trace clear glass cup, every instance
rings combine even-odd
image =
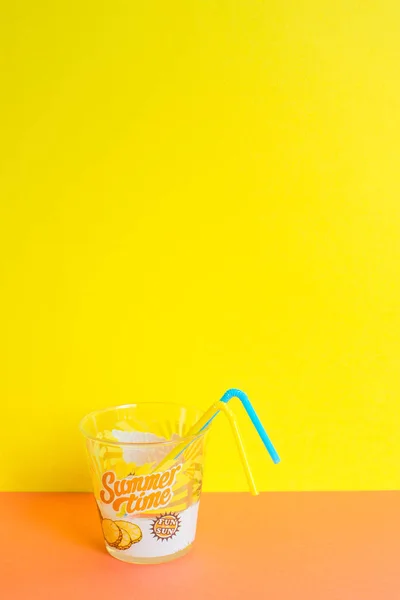
[[[138,403],[100,410],[89,414],[81,420],[80,428],[85,438],[94,494],[99,512],[106,549],[114,557],[125,562],[138,563],[155,563],[166,562],[184,555],[191,549],[195,538],[203,475],[204,448],[208,427],[195,435],[188,436],[187,433],[203,414],[201,410],[170,403]],[[174,449],[185,441],[185,449],[175,454]]]

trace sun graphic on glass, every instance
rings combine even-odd
[[[167,541],[176,535],[181,525],[181,521],[179,515],[176,513],[165,513],[154,519],[151,525],[151,532],[154,538],[163,541]]]

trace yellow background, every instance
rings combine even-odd
[[[86,412],[112,404],[159,398],[206,407],[232,385],[243,388],[251,397],[283,459],[275,468],[241,416],[257,483],[265,490],[398,488],[400,461],[400,7],[394,0],[368,1],[195,0],[26,2],[3,2],[1,23],[2,89],[1,222],[0,487],[12,490],[82,490],[90,486],[77,422]],[[207,468],[207,490],[245,489],[245,480],[223,417],[214,426]]]

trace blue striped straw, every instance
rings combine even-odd
[[[221,402],[228,403],[231,399],[235,397],[239,399],[244,407],[249,417],[257,431],[274,464],[278,464],[280,460],[279,456],[266,432],[249,399],[245,393],[241,390],[232,388],[226,391],[220,400]],[[218,409],[211,418],[200,430],[201,431],[207,427],[210,424],[220,411]],[[177,456],[177,457],[185,450],[182,450]]]

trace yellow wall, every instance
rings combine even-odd
[[[208,407],[229,386],[243,387],[253,399],[283,459],[280,467],[273,467],[249,427],[244,428],[257,481],[264,490],[398,488],[400,481],[400,7],[394,0],[369,1],[159,0],[145,2],[60,0],[56,2],[5,2],[1,20],[2,90],[1,222],[0,251],[1,276],[0,425],[1,489],[85,490],[89,485],[78,421],[89,410],[116,403],[159,398]],[[215,427],[208,463],[207,489],[245,489],[245,481],[223,419]],[[228,447],[232,457],[219,459]]]

